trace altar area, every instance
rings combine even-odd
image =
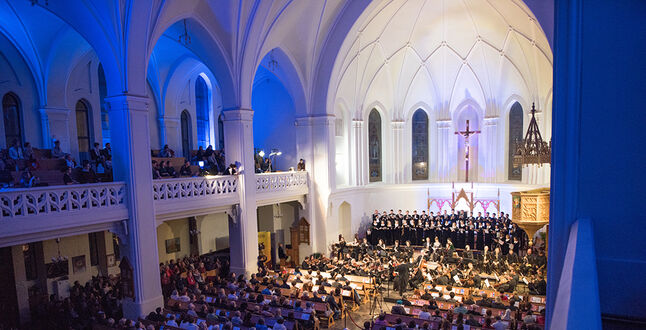
[[[370,226],[372,213],[376,210],[380,212],[394,210],[410,211],[417,210],[419,214],[423,211],[436,213],[446,211],[451,214],[451,209],[477,213],[481,211],[483,215],[487,212],[499,214],[500,212],[511,213],[512,209],[512,192],[523,191],[545,187],[545,186],[517,183],[422,183],[400,184],[379,184],[341,189],[330,194],[328,208],[326,242],[331,243],[338,238],[333,234],[338,232],[351,239],[356,232],[362,234]]]

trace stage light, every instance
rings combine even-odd
[[[264,157],[265,156],[265,152],[262,150],[258,152],[258,153],[260,157]]]
[[[198,165],[202,170],[204,167],[204,161],[198,161]]]

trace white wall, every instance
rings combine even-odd
[[[199,239],[200,244],[199,246],[200,254],[203,254],[220,250],[225,249],[229,247],[229,238],[228,215],[224,213],[219,213],[215,214],[211,214],[197,217],[197,227],[200,232]]]
[[[173,259],[175,260],[189,255],[190,251],[188,219],[186,217],[182,219],[166,221],[157,227],[157,237],[159,261],[161,264]],[[166,249],[165,240],[180,237],[180,251],[171,253],[166,253]]]

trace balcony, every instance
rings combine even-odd
[[[256,174],[256,198],[258,206],[269,205],[271,204],[296,200],[302,203],[304,202],[304,196],[309,193],[308,177],[307,172],[303,171],[293,172],[280,172]]]
[[[182,217],[202,215],[230,209],[231,205],[239,203],[238,180],[237,176],[215,176],[184,178],[153,180],[153,198],[156,217],[158,221],[162,221]]]
[[[72,235],[76,233],[109,229],[115,221],[120,221],[128,218],[128,213],[125,184],[121,182],[41,187],[9,190],[0,192],[0,226],[2,230],[0,236],[0,246],[19,244],[25,242],[50,238],[53,231],[59,236]]]

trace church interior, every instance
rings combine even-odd
[[[646,329],[646,218],[637,206],[643,204],[646,154],[638,144],[646,140],[644,101],[646,66],[646,3],[638,0],[172,0],[72,0],[0,0],[0,278],[0,330],[9,329],[290,329]]]

